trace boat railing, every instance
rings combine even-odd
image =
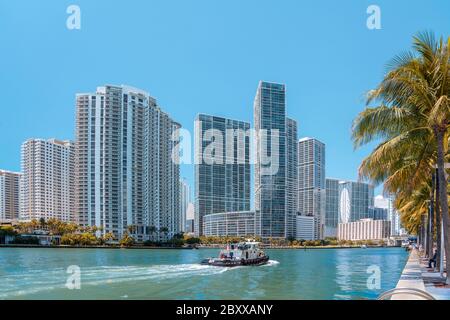
[[[432,295],[425,291],[419,289],[413,288],[406,288],[398,287],[400,288],[395,288],[387,291],[381,294],[377,299],[378,300],[386,300],[390,299],[395,295],[404,294],[422,298],[426,300],[436,300]]]

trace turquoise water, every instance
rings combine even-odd
[[[146,250],[11,248],[0,248],[0,299],[374,299],[382,292],[395,287],[407,259],[407,252],[400,248],[294,250],[267,250],[271,260],[267,266],[227,268],[198,265],[202,258],[217,255],[216,249],[184,250]],[[67,268],[72,265],[80,266],[81,273],[81,288],[70,290],[65,286],[68,277]],[[367,285],[368,276],[367,269],[371,266],[377,266],[381,272],[381,289],[369,289]]]

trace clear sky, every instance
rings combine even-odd
[[[73,139],[75,119],[75,93],[80,92],[94,92],[97,86],[108,84],[126,84],[144,89],[157,98],[162,108],[187,129],[192,130],[196,113],[207,113],[253,122],[252,107],[258,80],[286,83],[288,115],[299,122],[299,137],[308,136],[318,138],[326,144],[327,176],[345,179],[357,179],[357,167],[370,148],[364,148],[355,152],[350,139],[351,121],[364,106],[364,94],[380,81],[388,61],[396,54],[410,47],[412,37],[417,31],[431,30],[448,37],[450,28],[450,0],[421,1],[417,0],[327,0],[161,0],[155,1],[65,0],[0,0],[0,169],[20,171],[20,145],[27,137]],[[70,30],[66,27],[67,7],[73,3],[81,8],[81,30]],[[367,6],[377,4],[381,10],[381,30],[369,30],[366,26]],[[182,175],[193,185],[193,166],[183,166]]]

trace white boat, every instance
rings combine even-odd
[[[264,253],[264,251],[259,248],[259,242],[252,241],[248,240],[248,241],[237,243],[231,244],[227,244],[226,249],[220,251],[218,258],[207,258],[202,261],[202,264],[215,266],[226,267],[258,265],[266,264],[269,260],[269,256]]]

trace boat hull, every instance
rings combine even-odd
[[[226,267],[247,266],[255,266],[267,264],[269,260],[269,256],[265,256],[260,258],[250,259],[233,260],[231,259],[204,259],[202,262],[203,265],[208,265],[222,267]]]

